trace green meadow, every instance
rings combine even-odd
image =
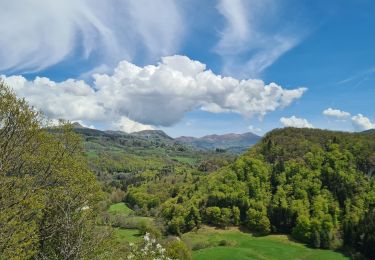
[[[138,229],[130,229],[118,228],[114,228],[115,236],[118,242],[119,241],[121,243],[131,243],[138,242],[142,240],[142,236],[140,234]]]
[[[209,227],[204,227],[196,231],[188,232],[182,236],[183,240],[193,249],[193,259],[199,260],[208,259],[222,260],[231,259],[286,259],[290,260],[295,259],[307,259],[311,260],[316,259],[328,259],[332,260],[339,259],[350,259],[340,253],[330,250],[311,249],[303,244],[294,242],[287,235],[270,235],[261,237],[257,237],[250,234],[242,232],[237,229],[222,230]]]
[[[121,202],[119,203],[113,204],[109,207],[108,212],[112,214],[122,214],[127,216],[131,215],[134,211],[128,207],[127,206],[127,205]]]

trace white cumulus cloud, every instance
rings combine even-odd
[[[334,117],[338,119],[346,119],[350,117],[351,115],[350,113],[337,109],[335,109],[329,108],[325,110],[324,109],[323,114],[330,117]]]
[[[347,112],[337,109],[336,109],[329,108],[325,110],[324,109],[323,114],[327,116],[336,118],[342,120],[348,119],[350,118],[351,123],[355,131],[362,131],[370,129],[375,129],[375,123],[371,122],[371,120],[367,117],[360,113],[356,115],[352,116],[349,112]]]
[[[288,127],[305,128],[313,128],[313,125],[307,121],[307,120],[303,118],[299,118],[295,116],[291,116],[293,117],[285,118],[287,117],[282,117],[280,118],[280,122],[282,123],[284,127]]]
[[[206,69],[206,65],[183,56],[165,56],[158,65],[137,66],[127,61],[120,62],[112,74],[93,74],[94,80],[92,86],[81,80],[70,79],[60,82],[55,82],[47,78],[38,77],[30,82],[21,76],[2,77],[12,87],[19,96],[24,97],[34,106],[42,110],[51,118],[62,118],[74,121],[81,120],[90,124],[100,123],[115,124],[124,129],[136,127],[169,126],[179,122],[187,112],[198,109],[216,113],[225,112],[239,113],[245,117],[262,116],[268,113],[287,106],[302,96],[307,88],[285,89],[275,83],[266,84],[260,80],[241,80],[231,77],[222,77]],[[147,126],[132,125],[131,121],[139,123]]]
[[[375,123],[371,122],[370,119],[361,114],[357,114],[351,118],[354,129],[358,131],[362,131],[371,129],[375,129]]]
[[[127,133],[139,132],[140,131],[147,130],[151,130],[155,129],[153,127],[149,125],[145,125],[134,121],[124,116],[122,117],[121,117],[119,121],[114,123],[115,128],[119,129]]]

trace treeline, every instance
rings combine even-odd
[[[260,234],[279,233],[291,234],[294,238],[316,248],[345,248],[351,252],[359,252],[370,258],[375,258],[375,178],[367,175],[374,166],[375,150],[375,134],[370,132],[353,134],[312,129],[300,129],[286,128],[279,130],[275,130],[266,135],[261,142],[252,148],[233,163],[209,174],[198,171],[190,171],[174,176],[170,175],[144,183],[128,187],[126,201],[133,206],[142,207],[163,217],[167,233],[178,234],[197,228],[203,223],[224,227],[232,225],[240,225]],[[154,198],[158,198],[158,204],[150,203]],[[157,196],[164,186],[163,197]]]

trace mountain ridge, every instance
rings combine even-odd
[[[241,134],[231,133],[219,135],[220,134],[213,134],[200,137],[181,136],[174,139],[179,142],[195,147],[199,149],[224,149],[230,152],[235,153],[240,153],[246,151],[250,147],[259,141],[261,137],[251,132],[247,132]]]
[[[235,133],[219,134],[211,134],[200,137],[182,136],[175,138],[170,136],[162,130],[144,130],[131,133],[127,133],[122,131],[107,130],[103,131],[82,126],[78,123],[73,123],[73,129],[78,133],[85,134],[83,135],[105,136],[109,137],[120,136],[132,139],[139,139],[159,142],[171,144],[183,144],[199,150],[215,150],[217,149],[227,151],[231,153],[238,154],[243,152],[256,143],[261,139],[261,137],[251,132],[247,132],[240,134]]]

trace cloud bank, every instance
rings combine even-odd
[[[293,116],[288,118],[284,117],[280,118],[280,122],[282,123],[284,127],[288,127],[305,128],[313,128],[313,125],[310,123],[305,119],[296,117],[297,116]]]
[[[129,131],[133,129],[149,129],[153,126],[170,126],[180,121],[187,112],[199,109],[215,113],[230,112],[240,114],[245,117],[263,116],[270,112],[289,106],[292,102],[300,98],[307,88],[285,89],[274,83],[266,84],[260,80],[241,80],[231,77],[224,77],[214,74],[211,70],[207,70],[205,64],[192,60],[185,56],[165,56],[158,65],[137,66],[127,61],[120,62],[112,74],[93,74],[94,80],[92,86],[81,80],[70,79],[60,82],[55,82],[47,78],[38,77],[30,82],[21,76],[3,76],[5,82],[9,84],[19,96],[24,97],[34,106],[42,110],[51,118],[62,118],[75,121],[80,120],[90,124],[105,123]]]

